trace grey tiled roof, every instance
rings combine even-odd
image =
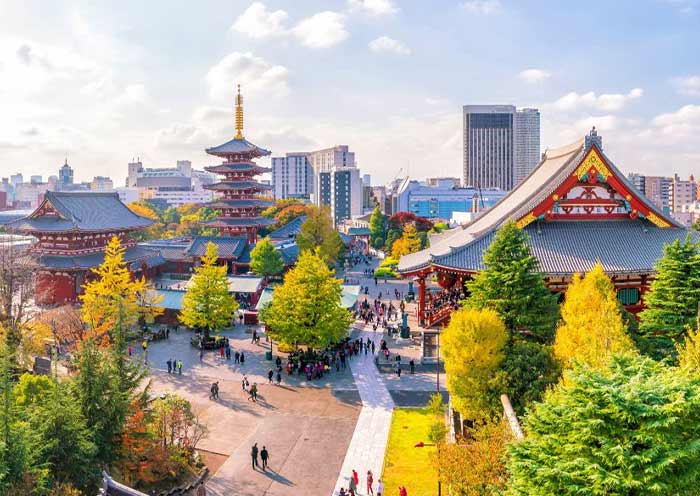
[[[274,201],[258,198],[251,199],[219,199],[211,203],[207,204],[208,207],[213,208],[231,208],[252,207],[265,208],[274,205]]]
[[[449,231],[449,235],[439,236],[430,247],[415,253],[401,257],[398,267],[399,272],[408,272],[426,267],[433,261],[449,254],[496,230],[507,221],[520,219],[552,194],[566,179],[572,175],[587,153],[583,139],[572,144],[556,149],[547,150],[542,160],[534,170],[514,189],[500,201],[472,222],[462,227]],[[668,220],[674,227],[681,228],[678,223],[661,212],[642,194],[638,194],[642,201],[659,217]],[[609,159],[600,152],[605,159],[612,173],[632,190],[636,191]]]
[[[239,154],[249,154],[252,156],[266,156],[272,153],[255,145],[244,139],[232,139],[224,144],[206,149],[206,153],[214,155]]]
[[[281,255],[283,259],[285,265],[290,265],[295,264],[299,256],[299,250],[298,246],[295,242],[293,243],[286,243],[276,247]]]
[[[246,238],[242,237],[219,237],[213,236],[209,237],[202,236],[194,238],[186,251],[188,256],[197,257],[203,256],[206,252],[207,243],[211,242],[218,246],[218,257],[223,258],[238,258],[244,250],[247,243]]]
[[[24,232],[34,232],[38,231],[57,232],[70,230],[93,231],[112,231],[122,229],[137,229],[151,225],[153,221],[137,215],[121,202],[117,193],[71,192],[46,192],[44,201],[49,202],[59,213],[61,217],[36,214],[36,211],[27,217],[12,222],[7,225],[8,230]]]
[[[225,163],[213,166],[204,167],[206,171],[214,173],[237,172],[243,172],[252,171],[256,174],[260,174],[270,172],[271,168],[260,166],[252,162],[238,162],[236,163]]]
[[[266,217],[262,217],[219,217],[213,220],[201,223],[201,225],[212,227],[225,226],[260,226],[271,225],[275,223],[274,219],[270,219]]]
[[[99,266],[104,260],[104,251],[85,255],[67,256],[42,255],[38,256],[38,264],[44,267],[58,269],[84,270]],[[165,262],[158,251],[138,246],[125,249],[124,260],[132,270],[140,268],[144,264],[148,267],[156,266]]]
[[[205,185],[204,189],[221,191],[224,190],[239,190],[246,189],[265,190],[269,190],[273,187],[270,185],[259,183],[255,181],[223,181],[217,183]]]
[[[632,220],[586,221],[563,221],[535,222],[524,228],[528,235],[531,252],[539,262],[541,272],[550,275],[567,275],[591,270],[599,260],[607,274],[643,273],[653,272],[655,263],[662,255],[664,246],[678,239],[683,240],[689,232],[696,240],[700,240],[700,233],[676,227],[660,228],[645,219]],[[437,266],[472,271],[483,270],[483,253],[493,240],[496,231],[489,231],[465,246],[455,249],[452,253],[432,258],[432,264]]]
[[[299,234],[302,224],[306,221],[306,216],[301,216],[294,219],[288,223],[276,230],[271,232],[269,236],[274,239],[291,238],[295,237]]]

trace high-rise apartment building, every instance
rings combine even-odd
[[[335,226],[344,220],[363,214],[363,184],[359,169],[356,166],[354,152],[350,152],[348,145],[340,145],[308,153],[308,159],[314,173],[313,190],[313,200],[316,205],[329,205]]]
[[[313,181],[314,177],[313,170],[308,158],[308,153],[287,153],[285,157],[273,157],[271,161],[271,174],[274,198],[278,199],[295,198],[309,198],[313,192]]]
[[[673,213],[678,213],[682,211],[683,205],[687,205],[693,203],[697,200],[697,184],[692,175],[690,176],[688,180],[681,180],[678,174],[674,174],[674,177],[671,183],[670,196],[670,208]]]
[[[672,179],[668,177],[656,176],[644,176],[644,190],[645,196],[649,199],[660,209],[666,214],[671,213],[671,197]]]
[[[463,181],[465,186],[473,186],[479,188],[499,188],[506,191],[511,189],[538,164],[540,156],[540,119],[538,109],[528,109],[518,110],[512,105],[465,105],[463,109]]]

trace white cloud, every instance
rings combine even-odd
[[[670,113],[660,114],[653,119],[652,124],[660,130],[662,134],[678,138],[685,137],[696,137],[700,132],[700,105],[685,105],[676,111]]]
[[[541,69],[532,68],[521,71],[518,75],[518,78],[527,83],[532,84],[540,83],[551,77],[551,73],[545,70]]]
[[[621,109],[628,103],[643,96],[643,90],[640,88],[634,88],[626,94],[603,94],[597,95],[593,92],[589,92],[582,94],[575,92],[571,92],[563,96],[554,102],[555,109],[562,111],[574,111],[586,108],[591,108],[604,111],[616,111]]]
[[[370,42],[368,45],[371,50],[376,53],[385,53],[387,52],[402,55],[408,55],[411,53],[410,49],[400,42],[387,36],[382,36]]]
[[[700,96],[700,75],[692,75],[690,76],[673,78],[671,81],[672,84],[680,94],[692,96]]]
[[[279,65],[272,65],[265,60],[249,52],[245,53],[233,52],[225,57],[208,71],[206,77],[211,98],[217,100],[232,101],[235,84],[241,84],[244,88],[245,93],[265,92],[267,96],[284,96],[289,92],[288,81],[288,71],[286,67]]]
[[[347,0],[351,10],[361,10],[373,16],[378,16],[396,13],[400,10],[394,3],[392,0]]]
[[[231,29],[255,39],[263,39],[284,35],[288,32],[284,25],[288,18],[288,14],[283,10],[270,11],[262,2],[254,2],[235,21]]]
[[[500,0],[470,0],[462,3],[462,8],[469,13],[487,15],[499,12],[501,9],[501,5]]]
[[[302,45],[311,48],[326,48],[331,47],[343,41],[348,38],[349,34],[345,28],[343,15],[335,12],[325,11],[313,15],[300,21],[292,30],[293,35],[299,40]]]

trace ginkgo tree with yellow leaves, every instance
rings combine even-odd
[[[567,289],[564,302],[561,307],[562,322],[557,329],[553,352],[565,368],[571,368],[576,361],[595,368],[605,367],[611,355],[621,352],[635,350],[634,345],[625,328],[620,307],[616,297],[613,283],[605,273],[601,265],[597,263],[594,268],[583,277],[576,274]]]
[[[201,259],[201,265],[195,268],[193,277],[182,302],[182,309],[179,316],[180,321],[185,325],[191,328],[204,330],[207,335],[230,325],[233,318],[239,306],[233,295],[229,293],[229,286],[227,278],[227,266],[217,264],[218,256],[218,248],[214,243],[208,242],[205,254]]]

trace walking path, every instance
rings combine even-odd
[[[360,477],[359,494],[365,494],[367,470],[371,470],[374,476],[375,485],[381,475],[384,457],[386,451],[394,404],[391,396],[374,362],[374,355],[361,353],[350,361],[350,368],[362,401],[362,408],[341,469],[333,494],[337,495],[342,487],[347,487],[353,469],[357,471]],[[379,341],[381,334],[372,332],[362,331],[354,333],[353,337],[374,340]]]

